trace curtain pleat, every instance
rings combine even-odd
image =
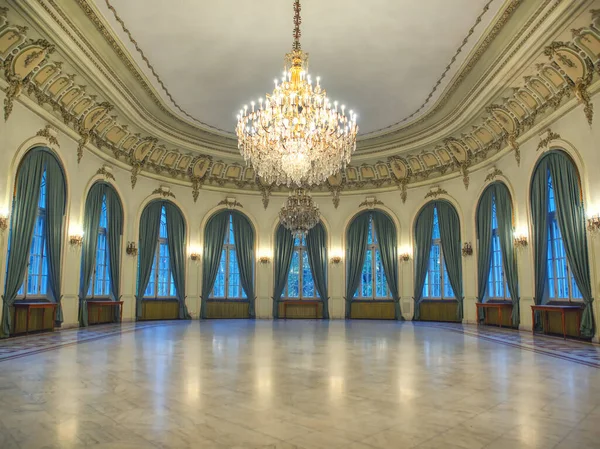
[[[477,299],[478,302],[484,302],[485,297],[488,285],[488,280],[490,272],[490,266],[492,251],[492,211],[495,189],[493,184],[486,188],[481,197],[478,204],[476,214],[476,229],[478,242],[477,269],[478,284]],[[484,311],[482,308],[478,319],[484,318]]]
[[[45,231],[48,267],[48,293],[49,299],[57,304],[56,317],[56,325],[60,326],[63,321],[61,282],[62,266],[63,228],[66,204],[66,188],[65,181],[62,169],[55,157],[50,152],[44,152],[46,164],[46,222]]]
[[[327,255],[327,240],[325,228],[320,221],[316,226],[309,230],[306,237],[307,254],[311,271],[317,292],[323,303],[323,319],[329,319],[327,273],[328,266]]]
[[[186,234],[186,225],[185,220],[179,208],[167,200],[164,204],[166,216],[167,237],[170,267],[174,282],[177,296],[179,303],[179,319],[191,319],[185,301],[186,297],[185,292],[186,253],[185,246],[187,241]]]
[[[346,247],[346,294],[345,301],[346,305],[345,312],[345,316],[348,320],[351,316],[351,306],[353,298],[359,286],[367,249],[368,239],[369,221],[371,217],[371,212],[365,212],[354,218],[347,231]]]
[[[136,316],[139,320],[142,315],[142,302],[144,294],[149,282],[160,230],[160,223],[163,201],[155,201],[148,204],[143,211],[140,220],[138,259],[138,279],[136,291]]]
[[[518,274],[517,260],[514,245],[512,200],[507,187],[502,183],[495,183],[496,214],[498,223],[498,231],[502,255],[504,272],[513,307],[512,314],[512,325],[518,327],[520,323],[520,304]]]
[[[20,287],[23,283],[27,267],[38,207],[41,180],[45,164],[44,152],[37,150],[33,150],[24,157],[18,170],[15,193],[12,206],[6,279],[4,289],[2,315],[2,336],[7,337],[13,332],[12,314],[11,310]]]
[[[278,226],[275,236],[274,261],[274,278],[273,301],[273,317],[278,319],[279,302],[286,284],[294,250],[294,237],[291,232],[282,225]]]
[[[564,153],[558,152],[548,153],[550,176],[552,177],[555,196],[557,220],[563,241],[569,267],[575,281],[583,297],[584,307],[580,326],[581,336],[588,338],[593,337],[595,329],[592,305],[593,301],[590,276],[587,242],[585,212],[580,189],[579,179],[576,168],[573,163]]]
[[[381,260],[388,285],[391,292],[395,308],[395,320],[401,320],[402,316],[400,308],[400,301],[398,277],[398,257],[396,228],[391,218],[386,214],[380,211],[372,211],[373,224],[379,245]]]
[[[530,197],[532,220],[532,235],[534,258],[534,303],[538,305],[543,303],[547,278],[547,256],[548,218],[548,160],[545,156],[539,162],[535,170],[531,184]],[[541,330],[540,313],[536,311],[534,328]]]
[[[206,226],[204,236],[204,241],[202,275],[201,305],[200,314],[200,318],[206,319],[206,303],[214,286],[220,263],[225,236],[228,231],[229,213],[219,213],[210,218]]]
[[[109,261],[110,280],[111,290],[111,299],[114,301],[120,301],[121,249],[122,245],[123,225],[123,210],[121,201],[115,189],[111,186],[107,184],[105,192],[107,213],[107,241]],[[115,313],[114,320],[118,322],[120,314],[119,310],[115,307]]]
[[[255,318],[255,302],[256,298],[254,282],[254,247],[255,237],[253,228],[247,217],[236,211],[231,212],[236,255],[240,276],[240,281],[248,299],[249,303],[249,314],[250,318]]]
[[[80,273],[79,296],[79,322],[80,326],[84,327],[88,326],[88,319],[87,294],[95,265],[100,218],[102,211],[102,205],[106,189],[106,184],[102,183],[95,183],[89,191],[86,200],[84,211],[84,227],[83,225],[84,236],[82,248]]]
[[[463,316],[463,298],[462,265],[462,255],[459,217],[454,207],[446,201],[437,201],[436,206],[438,213],[441,243],[444,261],[447,269],[448,277],[458,303],[457,312],[457,319],[462,322]]]
[[[423,296],[423,289],[427,273],[432,242],[435,206],[435,203],[431,202],[426,205],[421,211],[416,219],[414,233],[415,237],[414,256],[414,270],[415,274],[414,295],[414,313],[413,320],[420,320],[420,306]]]

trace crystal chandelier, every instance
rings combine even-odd
[[[347,113],[344,105],[338,106],[338,102],[331,102],[317,77],[315,85],[308,72],[308,54],[301,50],[300,39],[301,9],[299,0],[294,0],[294,39],[292,52],[287,54],[285,69],[281,80],[276,79],[273,93],[240,110],[236,130],[239,150],[247,163],[251,164],[257,174],[269,184],[301,187],[321,184],[344,168],[348,164],[356,146],[357,125],[355,113],[351,110]]]
[[[280,211],[279,216],[281,224],[287,229],[291,231],[294,236],[300,237],[304,235],[319,222],[320,218],[319,210],[318,206],[314,203],[312,198],[307,194],[305,190],[299,188],[290,193],[290,195]]]

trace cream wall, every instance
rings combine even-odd
[[[104,163],[112,166],[117,190],[121,196],[125,214],[124,243],[137,240],[139,218],[145,203],[160,196],[150,194],[161,185],[168,185],[177,198],[173,200],[181,209],[187,219],[189,249],[202,246],[202,229],[210,214],[223,207],[216,205],[225,198],[233,196],[243,205],[242,212],[249,216],[256,228],[258,254],[272,253],[274,231],[279,209],[286,196],[272,196],[268,208],[264,210],[260,195],[246,194],[241,190],[231,193],[202,189],[197,202],[193,202],[191,188],[139,175],[135,189],[130,188],[130,171],[118,167],[118,162],[102,159],[94,148],[87,148],[79,165],[76,153],[78,136],[43,108],[23,97],[16,104],[8,122],[0,121],[0,142],[3,156],[0,171],[0,208],[9,209],[15,174],[20,159],[29,148],[38,145],[49,145],[45,137],[36,137],[36,133],[50,123],[59,130],[57,135],[60,147],[55,149],[66,169],[68,188],[67,228],[80,227],[83,222],[84,203],[87,191],[94,181],[102,178],[95,173]],[[565,147],[577,162],[583,182],[584,197],[589,212],[600,212],[600,177],[595,172],[600,166],[600,153],[596,144],[600,130],[600,117],[591,128],[587,123],[581,107],[572,99],[556,113],[521,137],[521,166],[517,165],[512,152],[506,150],[470,174],[470,187],[465,191],[461,175],[434,182],[449,193],[443,196],[455,205],[461,219],[462,241],[476,243],[474,219],[478,197],[486,186],[485,178],[493,164],[504,173],[498,178],[506,182],[513,195],[517,228],[529,228],[528,190],[532,170],[543,151],[536,151],[542,132],[549,127],[562,138],[552,142],[551,147]],[[343,195],[338,209],[334,208],[330,196],[316,196],[328,231],[330,255],[344,252],[344,230],[366,196],[375,196],[398,224],[399,248],[412,245],[412,225],[416,214],[427,201],[424,197],[431,188],[430,184],[409,189],[407,201],[403,204],[398,190],[368,194]],[[77,322],[80,252],[65,245],[63,268],[63,294],[64,326],[76,326]],[[532,329],[529,305],[533,303],[533,254],[530,245],[518,253],[521,300],[521,328]],[[265,265],[257,264],[257,316],[265,319],[271,317],[272,264]],[[135,309],[134,294],[135,290],[136,258],[124,254],[122,269],[122,292],[125,303],[123,318],[133,320]],[[344,318],[344,268],[342,264],[329,266],[330,312],[332,318]],[[465,303],[465,322],[475,323],[476,255],[463,259]],[[412,261],[399,263],[402,313],[409,320],[413,313],[413,269]],[[190,312],[195,319],[199,316],[200,264],[187,260],[187,303]],[[597,295],[599,284],[597,261],[600,239],[589,239],[593,294]],[[5,284],[7,231],[0,236],[0,281]],[[594,302],[595,317],[600,316],[599,301]],[[600,112],[599,96],[592,98]]]

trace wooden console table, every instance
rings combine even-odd
[[[507,310],[510,309],[510,318],[509,324],[512,328],[512,307],[513,307],[512,303],[489,303],[491,302],[484,303],[476,302],[477,316],[477,325],[480,325],[479,318],[479,312],[481,308],[486,309],[497,309],[499,317],[499,327],[502,328],[503,310]],[[484,324],[488,325],[488,317],[486,313],[484,320]]]
[[[287,309],[288,305],[297,305],[310,306],[314,306],[315,310],[315,319],[318,319],[319,314],[319,310],[318,310],[320,302],[321,301],[303,300],[284,300],[283,305],[284,319],[287,319]]]
[[[119,322],[122,322],[123,305],[123,301],[113,301],[107,300],[103,301],[97,300],[87,300],[88,310],[88,324],[91,320],[91,312],[90,305],[98,306],[97,309],[98,309],[97,316],[98,323],[100,322],[101,314],[102,307],[106,306],[107,307],[119,307]]]
[[[33,302],[15,301],[13,305],[13,322],[16,330],[16,323],[17,309],[25,309],[27,318],[26,319],[26,329],[25,333],[28,334],[32,309],[42,309],[42,330],[45,319],[46,309],[52,309],[53,318],[51,330],[53,331],[56,319],[56,310],[57,304],[49,302]]]
[[[575,305],[546,305],[531,305],[532,313],[532,332],[535,332],[535,312],[537,311],[542,312],[542,323],[543,329],[548,329],[548,313],[552,312],[561,314],[561,321],[563,334],[563,338],[566,339],[566,331],[565,314],[569,311],[573,311],[577,313],[577,323],[578,337],[581,337],[580,330],[581,318],[583,310],[581,306]]]

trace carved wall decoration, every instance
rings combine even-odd
[[[57,130],[50,125],[46,125],[44,128],[36,132],[36,136],[44,137],[48,141],[50,145],[53,145],[59,148],[60,148],[60,145],[57,138]]]
[[[175,193],[171,192],[169,188],[165,186],[161,186],[152,191],[151,195],[159,195],[163,197],[164,198],[173,197],[171,198],[176,198]]]
[[[378,200],[374,197],[367,197],[363,202],[359,204],[359,208],[361,207],[365,207],[368,209],[374,209],[376,206],[385,204],[382,201]]]
[[[224,205],[229,209],[233,209],[236,207],[243,208],[243,205],[240,203],[234,198],[232,198],[228,197],[220,201],[217,205],[217,206]]]
[[[425,195],[425,199],[432,198],[436,198],[439,196],[443,195],[447,195],[448,192],[440,187],[441,186],[435,186]]]
[[[498,176],[502,176],[503,174],[503,172],[497,168],[495,166],[492,171],[489,172],[485,179],[485,183],[489,182],[493,180]]]
[[[99,169],[98,169],[96,173],[97,175],[101,175],[106,179],[110,179],[114,181],[115,181],[115,178],[108,167],[109,166],[104,165]]]
[[[592,25],[575,29],[571,42],[552,42],[546,50],[550,62],[533,65],[521,81],[512,86],[513,92],[502,99],[501,104],[492,104],[478,115],[474,122],[456,133],[411,152],[349,166],[339,176],[339,184],[326,183],[316,190],[331,193],[334,206],[339,204],[341,191],[398,187],[404,202],[409,182],[419,182],[450,173],[461,173],[464,185],[468,188],[469,167],[505,149],[512,149],[518,164],[520,160],[519,136],[538,122],[545,111],[558,108],[567,98],[574,96],[583,104],[586,119],[590,124],[594,117],[588,89],[592,82],[600,77],[600,42],[597,16],[591,11]],[[214,161],[209,155],[191,153],[179,148],[169,148],[155,137],[138,132],[135,126],[113,112],[115,106],[89,93],[86,85],[76,83],[76,74],[59,60],[54,60],[54,46],[47,41],[28,38],[28,27],[8,23],[6,11],[0,7],[0,40],[5,34],[12,38],[8,52],[5,46],[0,48],[1,75],[7,83],[4,111],[6,120],[11,114],[14,101],[22,95],[27,95],[75,130],[80,136],[77,152],[78,162],[90,145],[130,165],[132,189],[136,184],[138,175],[143,171],[188,181],[195,202],[203,185],[252,190],[261,194],[264,206],[268,208],[269,196],[278,188],[261,184],[250,167],[245,167],[235,160]],[[100,65],[96,66],[102,74],[112,73],[110,68]]]
[[[547,134],[545,138],[541,139],[536,150],[537,151],[541,150],[539,149],[547,148],[550,142],[554,140],[560,139],[562,137],[558,134],[553,132],[549,129],[545,131]]]

